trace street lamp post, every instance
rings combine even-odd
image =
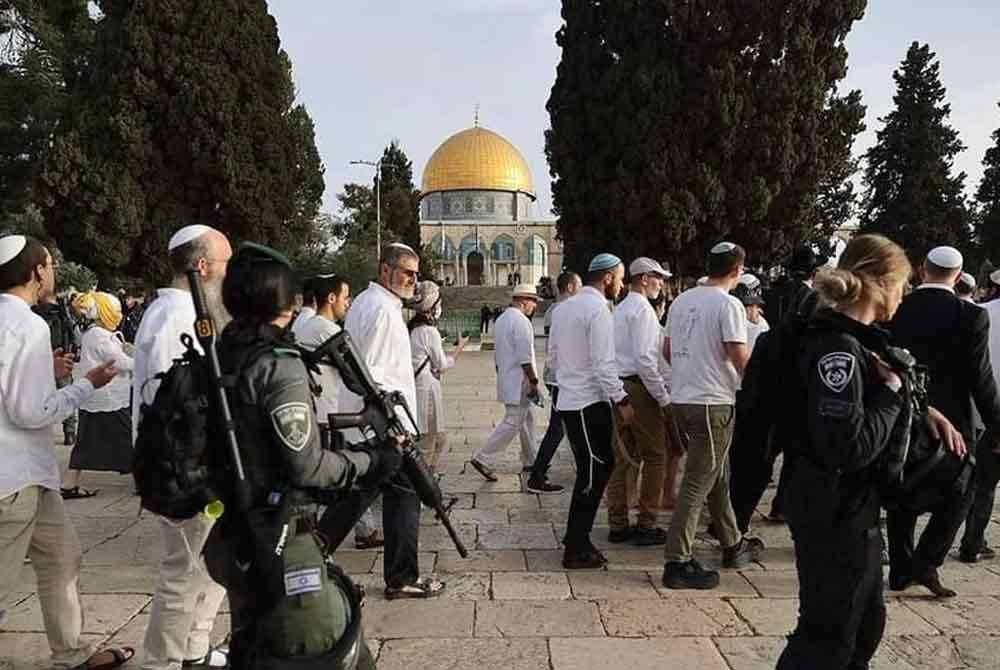
[[[350,161],[350,165],[366,165],[375,168],[376,174],[376,196],[377,226],[376,233],[377,239],[376,260],[381,259],[382,248],[381,239],[381,208],[380,203],[381,177],[382,157],[376,162],[362,160],[356,160]]]

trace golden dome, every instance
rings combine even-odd
[[[477,126],[452,135],[440,145],[430,158],[423,173],[422,188],[423,193],[459,190],[495,190],[526,193],[534,197],[534,192],[531,174],[526,162],[517,148],[499,134]]]

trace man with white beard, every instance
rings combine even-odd
[[[144,642],[145,656],[141,666],[147,670],[176,670],[182,667],[219,668],[228,666],[228,654],[210,647],[209,640],[216,615],[226,591],[211,579],[201,561],[201,551],[215,521],[202,514],[187,520],[158,518],[164,550]],[[195,311],[186,274],[190,270],[198,271],[212,318],[220,332],[229,320],[222,301],[222,284],[232,252],[231,245],[221,232],[205,225],[189,225],[177,231],[168,242],[169,259],[173,274],[172,286],[159,289],[157,298],[145,312],[136,336],[132,399],[133,436],[137,431],[142,404],[152,404],[159,384],[156,375],[167,370],[184,351],[180,336],[187,334],[198,344],[194,333]]]

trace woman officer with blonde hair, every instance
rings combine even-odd
[[[881,456],[889,445],[903,408],[902,379],[875,353],[886,351],[888,333],[873,324],[889,321],[899,305],[912,270],[903,249],[883,236],[863,234],[850,241],[835,268],[818,274],[814,284],[823,305],[809,323],[797,348],[796,374],[790,375],[796,388],[788,390],[789,403],[798,403],[787,416],[802,417],[796,465],[790,477],[785,509],[794,540],[799,582],[799,621],[778,663],[778,670],[862,670],[868,668],[882,637],[885,624],[879,526]],[[960,433],[933,407],[926,419],[933,435],[940,436],[955,453],[965,452]]]

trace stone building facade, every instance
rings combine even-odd
[[[535,195],[530,171],[520,152],[503,137],[478,125],[449,137],[432,155],[424,169],[420,210],[422,243],[432,249],[435,256],[435,274],[447,284],[462,286],[505,286],[520,282],[535,284],[543,277],[556,278],[562,266],[562,247],[556,238],[555,221],[535,219],[533,212]]]

